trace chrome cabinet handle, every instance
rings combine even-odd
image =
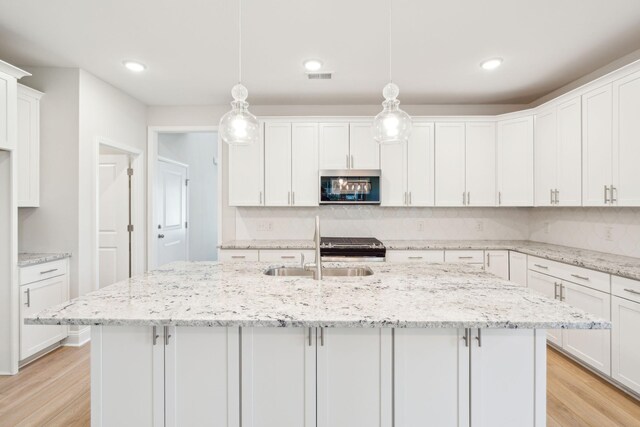
[[[554,283],[554,299],[558,299],[558,288],[560,285],[559,283],[555,282]]]
[[[609,201],[608,194],[608,186],[605,185],[604,188],[604,202],[606,205]]]
[[[287,256],[283,255],[282,257],[281,255],[281,259],[295,259],[295,256]]]
[[[501,192],[498,192],[498,204],[501,205],[502,201]]]
[[[158,234],[158,239],[162,239],[166,237],[165,236],[164,234]]]
[[[259,205],[262,205],[263,201],[262,200],[262,191],[260,191],[259,194]]]
[[[566,298],[564,294],[564,286],[561,282],[560,285],[560,301],[565,301]]]
[[[153,326],[152,331],[153,345],[155,346],[157,343],[157,339],[159,338],[159,334],[157,334],[157,327],[155,326]]]
[[[640,292],[632,289],[624,288],[624,291],[628,292],[633,294],[640,295]]]
[[[470,203],[470,192],[467,192],[467,204],[469,207]]]
[[[308,345],[311,346],[312,346],[312,329],[310,326],[308,329]]]
[[[234,259],[243,259],[247,257],[244,255],[232,255],[231,258]]]
[[[579,279],[588,281],[590,280],[589,277],[586,277],[575,274],[571,274],[571,276],[576,278]]]
[[[476,337],[475,338],[478,342],[478,347],[481,347],[482,345],[481,329],[479,327],[478,329],[478,333]]]
[[[490,253],[487,253],[487,267],[490,267]]]
[[[617,192],[617,188],[612,185],[611,184],[610,197],[610,202],[612,203],[617,202],[617,198],[615,196]]]
[[[408,199],[407,192],[404,192],[404,205],[405,205],[409,204],[407,202]]]
[[[164,329],[164,337],[165,345],[169,345],[169,341],[172,336],[169,332],[169,327],[165,326]]]
[[[54,272],[58,270],[59,269],[55,268],[53,269],[48,270],[44,271],[42,271],[40,272],[41,276],[43,274],[51,273]]]
[[[25,304],[28,307],[30,307],[30,288],[27,288],[25,292],[27,297],[27,300]]]
[[[474,257],[470,256],[458,256],[458,259],[471,259]]]
[[[346,166],[348,170],[350,167],[349,155],[347,153],[346,158]]]
[[[555,204],[558,205],[559,203],[559,191],[557,188],[555,191]]]
[[[321,346],[324,346],[324,328],[321,327],[320,330],[320,338]]]
[[[423,259],[423,257],[421,256],[409,256],[408,259]]]
[[[294,191],[290,194],[292,194],[292,205],[295,205],[295,193]]]
[[[550,267],[538,264],[534,264],[534,266],[540,268],[544,269],[548,269]]]
[[[351,168],[354,168],[354,157],[355,156],[351,155]]]
[[[412,205],[412,192],[410,192],[408,193],[409,201],[409,205]]]
[[[291,205],[291,192],[288,192],[288,205]]]
[[[550,189],[550,204],[554,205],[553,204],[555,203],[554,198],[554,190],[552,189]]]
[[[467,328],[465,328],[463,337],[462,338],[462,339],[465,343],[465,347],[469,347],[469,340],[470,330]]]
[[[462,195],[462,201],[463,205],[466,205],[466,192],[463,192]]]

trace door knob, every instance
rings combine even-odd
[[[165,237],[165,235],[163,234],[158,234],[158,238],[161,239]]]

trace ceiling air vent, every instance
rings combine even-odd
[[[332,79],[332,72],[308,72],[307,75],[308,79]]]

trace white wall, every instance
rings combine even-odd
[[[217,155],[217,149],[218,140],[217,133],[207,132],[195,132],[191,133],[160,133],[158,139],[158,155],[189,165],[189,229],[189,256],[191,261],[212,261],[217,259],[218,227],[217,203],[218,183],[218,169],[213,160]]]

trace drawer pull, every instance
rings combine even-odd
[[[550,267],[538,264],[534,264],[534,266],[540,268],[544,269],[548,269]]]
[[[55,268],[53,269],[48,270],[44,271],[41,271],[40,274],[43,275],[41,274],[46,274],[54,272],[58,270],[59,269]]]
[[[409,256],[408,259],[423,259],[423,256]]]
[[[231,258],[234,259],[243,259],[247,257],[244,255],[232,255]]]
[[[624,288],[624,291],[628,292],[633,294],[640,295],[640,292],[632,289]]]
[[[458,259],[473,259],[473,257],[471,256],[458,256]]]
[[[295,256],[291,255],[292,256],[286,255],[288,256],[283,255],[282,257],[281,255],[281,259],[295,259]]]
[[[26,288],[28,289],[25,291],[27,299],[26,303],[24,304],[28,307],[30,307],[30,288]]]
[[[571,276],[577,278],[577,279],[586,280],[586,281],[591,280],[587,277],[586,277],[574,274],[571,274]]]

